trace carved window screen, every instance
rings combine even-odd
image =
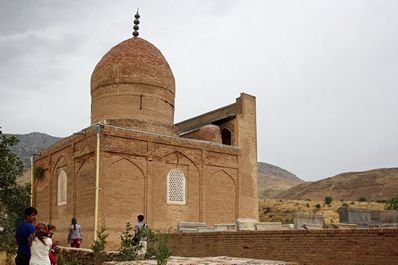
[[[67,199],[67,176],[64,170],[61,170],[58,176],[58,182],[57,199],[58,205],[66,205]]]
[[[170,204],[181,204],[181,205],[186,203],[186,179],[182,171],[178,169],[173,169],[168,173],[167,180],[167,203]]]

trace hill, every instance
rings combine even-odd
[[[314,182],[306,182],[291,188],[277,195],[276,197],[281,199],[302,200],[306,199],[317,200],[323,200],[326,196],[330,196],[335,200],[350,200],[354,201],[359,199],[366,200],[387,200],[396,196],[398,192],[398,168],[383,168],[360,172],[351,172],[339,174],[335,176]]]
[[[363,208],[377,210],[383,210],[386,204],[382,203],[372,202],[344,201],[333,200],[331,204],[329,205],[324,204],[324,200],[293,200],[271,199],[259,200],[259,219],[263,222],[274,222],[293,223],[293,213],[297,212],[306,213],[319,213],[325,215],[325,224],[339,223],[339,219],[338,208],[342,207]]]
[[[259,198],[271,198],[280,193],[291,188],[291,187],[295,186],[304,182],[303,180],[299,178],[295,175],[288,171],[277,166],[262,162],[258,162],[258,178]]]
[[[27,134],[14,134],[19,140],[18,144],[11,149],[12,152],[16,154],[22,159],[24,166],[24,170],[26,171],[30,169],[30,159],[32,155],[38,153],[44,149],[49,147],[63,138],[58,137],[54,137],[43,133],[34,132]]]

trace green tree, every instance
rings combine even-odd
[[[398,193],[396,197],[391,199],[387,201],[386,201],[385,205],[385,209],[388,210],[398,210]]]
[[[23,213],[25,208],[29,205],[30,195],[30,185],[21,186],[17,184],[17,178],[23,174],[23,164],[20,158],[16,154],[11,153],[10,148],[18,143],[16,136],[8,136],[0,133],[0,226],[4,229],[0,236],[0,251],[6,252],[7,257],[7,261],[9,264],[16,253],[17,247],[15,241],[15,233],[16,227],[24,218]]]
[[[324,199],[325,204],[329,206],[331,205],[329,204],[331,204],[333,200],[331,196],[326,196]]]

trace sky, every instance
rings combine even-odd
[[[175,123],[232,103],[243,92],[256,96],[257,116],[258,161],[270,163],[288,170],[304,180],[317,180],[345,172],[398,166],[398,1],[348,0],[267,1],[263,0],[157,0],[82,0],[78,1],[36,0],[0,0],[0,125],[4,133],[23,134],[33,132],[41,132],[54,136],[65,137],[90,125],[90,77],[95,66],[106,52],[121,41],[131,37],[134,15],[138,6],[140,11],[140,36],[152,43],[164,54],[176,79]]]

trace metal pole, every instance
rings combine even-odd
[[[94,240],[98,239],[97,238],[98,224],[98,218],[99,198],[99,166],[100,142],[100,132],[103,125],[97,124],[96,127],[97,146],[96,147],[96,176],[95,195],[95,206],[94,225]]]
[[[34,156],[31,156],[30,160],[31,168],[31,187],[30,202],[30,206],[33,206],[33,196],[34,188],[33,190],[34,182],[34,171],[33,164]]]

